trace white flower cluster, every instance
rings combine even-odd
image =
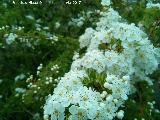
[[[41,74],[40,73],[40,71],[43,67],[43,64],[41,63],[37,68],[37,75]]]
[[[72,26],[76,26],[80,27],[84,24],[85,18],[84,17],[81,17],[77,18],[71,18],[71,22],[70,20],[68,24],[71,26],[74,25]]]
[[[5,26],[0,27],[0,31],[4,30],[10,27],[7,25]]]
[[[15,25],[17,26],[14,25],[10,26],[7,25],[0,27],[1,32],[2,30],[6,30],[11,29],[12,30],[16,30],[20,31],[20,30],[24,29],[24,26],[19,26]]]
[[[7,45],[10,45],[15,42],[25,43],[26,46],[31,48],[34,49],[35,49],[35,46],[38,46],[40,43],[41,38],[42,40],[41,36],[37,36],[39,37],[32,35],[34,36],[30,35],[26,35],[23,33],[25,28],[23,27],[25,26],[14,26],[16,25],[9,26],[8,25],[0,27],[0,31],[12,31],[8,33],[3,34],[5,35],[3,36]],[[41,32],[41,35],[52,44],[56,43],[58,40],[58,36],[56,36],[56,35],[49,32],[48,31],[50,28],[47,26],[44,27],[37,23],[35,23],[36,30],[39,32],[42,31],[44,32]],[[1,46],[4,44],[0,43],[0,47]]]
[[[18,75],[15,77],[15,82],[23,80],[26,76],[24,76],[26,75],[22,73]]]
[[[105,5],[108,6],[112,3],[111,2],[110,0],[102,0],[101,3],[101,4],[105,6]]]
[[[149,108],[149,113],[151,116],[152,112],[160,113],[159,109],[156,109],[155,106],[156,102],[154,101],[150,101],[152,102],[147,102],[148,105],[150,109]]]
[[[57,29],[61,26],[60,22],[56,22],[55,25],[55,29]]]
[[[7,34],[6,42],[8,45],[12,44],[18,36],[16,34],[12,33],[11,32],[8,36]]]
[[[26,91],[26,89],[24,88],[15,88],[15,92],[16,92],[15,96],[17,97],[21,94],[25,93]]]
[[[56,64],[52,66],[51,67],[48,72],[49,72],[53,73],[49,76],[46,76],[45,79],[41,79],[40,75],[43,68],[43,64],[41,63],[37,68],[37,72],[36,76],[30,75],[26,80],[27,85],[28,83],[26,91],[23,92],[22,97],[22,101],[25,102],[25,97],[28,96],[33,93],[35,97],[35,100],[40,100],[39,96],[38,95],[43,88],[43,86],[47,86],[45,85],[50,86],[48,85],[52,86],[50,85],[56,86],[60,79],[60,77],[59,77],[55,79],[54,78],[53,76],[59,73],[59,69],[60,67]],[[22,79],[20,78],[24,76],[21,75],[17,76],[16,79],[19,79],[17,80]],[[18,93],[14,96],[18,97],[19,95]],[[31,92],[28,92],[29,91]]]
[[[54,72],[59,73],[58,68],[59,70],[59,66],[56,64],[51,67],[51,71],[56,71]]]
[[[46,102],[46,104],[44,108],[44,118],[47,119],[49,118],[49,115],[51,115],[51,120],[62,120],[66,117],[64,112],[65,108],[69,108],[69,112],[70,112],[68,119],[71,120],[76,120],[80,119],[85,120],[89,119],[94,120],[92,119],[99,120],[110,120],[117,115],[120,116],[118,117],[122,116],[123,112],[122,112],[115,114],[118,109],[122,104],[128,97],[126,96],[129,94],[130,90],[130,84],[129,77],[127,76],[123,76],[123,78],[120,78],[120,76],[117,76],[108,74],[104,81],[105,81],[104,86],[104,91],[102,91],[102,93],[98,92],[90,87],[88,89],[85,85],[84,87],[82,80],[84,80],[86,76],[89,80],[89,78],[85,70],[72,70],[64,76],[60,81],[58,85],[55,89],[54,91],[54,95],[49,97]]]
[[[77,18],[71,18],[71,19],[68,23],[69,26],[76,26],[74,27],[78,26],[76,27],[82,27],[87,19],[88,21],[93,22],[94,18],[93,20],[93,15],[96,14],[96,15],[99,14],[99,10],[92,11],[88,10],[90,11],[85,11],[87,12],[83,11],[80,13],[79,13]]]
[[[24,16],[28,19],[33,20],[35,20],[34,16],[30,15],[28,15]]]
[[[53,44],[58,41],[58,37],[52,34],[48,33],[46,34],[47,38],[45,39],[51,40],[52,45]]]
[[[133,24],[122,23],[120,20],[121,17],[118,14],[118,13],[111,8],[109,8],[108,12],[101,13],[102,17],[100,18],[100,22],[97,23],[97,27],[95,31],[91,28],[86,29],[86,30],[85,34],[80,37],[80,47],[82,48],[87,47],[87,51],[89,52],[93,52],[96,50],[98,51],[101,46],[104,50],[103,55],[104,53],[105,61],[109,64],[106,64],[107,68],[105,68],[109,71],[112,71],[112,73],[117,74],[121,74],[123,73],[131,75],[133,74],[139,77],[143,80],[146,79],[146,75],[150,74],[155,70],[157,69],[158,63],[156,56],[158,50],[152,45],[148,39],[146,34]]]
[[[156,7],[160,9],[160,3],[155,3],[157,4],[150,2],[148,3],[147,3],[146,7],[148,8],[152,8]]]
[[[53,95],[49,95],[44,108],[44,119],[58,120],[62,120],[66,119],[71,120],[111,120],[115,118],[122,119],[124,115],[124,111],[118,109],[123,106],[124,101],[128,99],[128,95],[134,92],[133,86],[135,81],[142,80],[151,80],[146,76],[157,69],[158,63],[156,58],[156,54],[155,49],[148,39],[145,33],[133,24],[129,24],[121,22],[121,16],[115,11],[110,7],[107,12],[101,12],[102,16],[97,24],[97,28],[95,30],[91,28],[86,29],[85,34],[80,37],[80,48],[87,48],[86,52],[83,57],[79,57],[79,54],[75,54],[74,58],[74,62],[72,63],[71,70],[63,76],[54,91]],[[104,0],[102,0],[103,5],[109,4]]]
[[[24,93],[26,90],[27,89],[21,88],[17,88],[14,90],[18,93]]]

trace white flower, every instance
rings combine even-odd
[[[79,38],[80,46],[82,48],[87,47],[90,43],[90,41],[94,33],[94,30],[92,28],[88,28],[85,30],[85,34],[79,37],[81,38]]]
[[[18,93],[24,93],[26,90],[27,89],[21,88],[17,88],[14,90]]]
[[[60,23],[58,22],[55,23],[55,27],[57,30],[60,26]]]
[[[43,119],[44,117],[44,120],[48,120],[48,115],[44,115]]]
[[[80,27],[85,23],[83,21],[79,21],[77,24],[78,27]]]
[[[108,92],[104,91],[101,93],[101,98],[105,99],[104,98],[106,97],[107,93]]]
[[[127,76],[123,76],[122,79],[124,79],[126,81],[130,80],[130,78],[127,74]]]
[[[149,2],[148,4],[147,2],[146,8],[151,8],[156,7],[160,9],[160,3],[157,3],[155,4],[151,2]]]
[[[6,39],[6,43],[9,45],[13,43],[18,36],[16,34],[12,33],[10,33]]]
[[[78,107],[74,105],[73,105],[69,108],[69,112],[72,114],[69,116],[69,120],[83,120],[87,119],[86,110],[80,107]]]
[[[74,61],[71,68],[74,70],[75,69],[79,69],[83,67],[83,68],[87,68],[87,69],[91,68],[95,70],[99,73],[103,72],[105,69],[105,65],[106,67],[105,62],[105,58],[103,54],[103,53],[98,50],[92,50],[94,51],[90,51],[86,53],[84,57],[81,58],[76,60],[77,61]]]
[[[124,116],[124,112],[125,111],[121,110],[117,113],[117,118],[120,119],[122,119]]]
[[[64,114],[65,109],[61,104],[57,103],[53,103],[53,106],[54,108],[52,112],[54,113],[52,114],[51,115],[51,120],[56,120],[56,119],[60,120],[64,120],[65,117]]]
[[[111,102],[113,100],[113,96],[112,95],[108,95],[106,98],[107,103],[108,102]]]
[[[103,6],[109,6],[111,3],[111,1],[109,0],[102,0],[101,3]]]
[[[15,78],[15,81],[22,80],[26,77],[23,73],[19,75],[18,74]]]
[[[104,86],[105,88],[110,89],[111,89],[112,85],[106,82],[105,81]]]
[[[32,20],[36,19],[31,15],[26,15],[25,17],[31,20]]]
[[[65,117],[64,114],[65,109],[60,103],[56,102],[52,102],[52,104],[50,100],[52,99],[49,100],[51,105],[45,106],[47,109],[45,109],[44,114],[45,116],[43,117],[47,118],[50,114],[51,116],[51,120],[58,120],[56,119],[60,120],[64,120]]]

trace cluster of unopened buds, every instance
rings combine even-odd
[[[37,68],[37,75],[41,74],[40,73],[40,71],[43,67],[43,64],[41,63]]]

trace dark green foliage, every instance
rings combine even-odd
[[[23,46],[23,45],[17,43],[15,46],[7,46],[0,55],[2,56],[0,62],[4,64],[1,65],[1,73],[0,73],[2,80],[3,78],[3,82],[1,85],[0,90],[3,97],[2,101],[0,101],[1,107],[0,114],[4,120],[7,119],[13,119],[20,120],[25,118],[27,120],[33,117],[34,112],[38,112],[42,113],[42,109],[39,108],[43,105],[44,105],[45,96],[52,92],[53,90],[53,86],[49,87],[46,87],[44,83],[46,74],[47,75],[51,74],[48,69],[50,65],[57,64],[61,66],[60,71],[60,73],[56,76],[53,77],[56,78],[59,76],[63,76],[62,75],[69,70],[72,58],[74,52],[78,47],[78,41],[74,39],[70,38],[65,38],[61,36],[59,36],[59,41],[53,45],[50,46],[48,42],[41,42],[41,44],[37,46],[34,50]],[[40,85],[42,91],[39,91],[38,97],[42,97],[41,101],[37,102],[36,102],[34,98],[33,89],[27,91],[28,96],[25,97],[24,104],[22,101],[21,97],[16,98],[15,95],[14,89],[17,87],[25,87],[26,85],[25,81],[21,81],[15,83],[14,78],[17,74],[24,73],[32,73],[34,76],[35,74],[37,66],[42,62],[46,67],[42,70],[42,74],[40,74],[40,79],[41,77],[42,81],[38,81],[35,83],[39,86]],[[22,115],[26,115],[28,117],[26,117]],[[17,114],[16,116],[14,115]]]

